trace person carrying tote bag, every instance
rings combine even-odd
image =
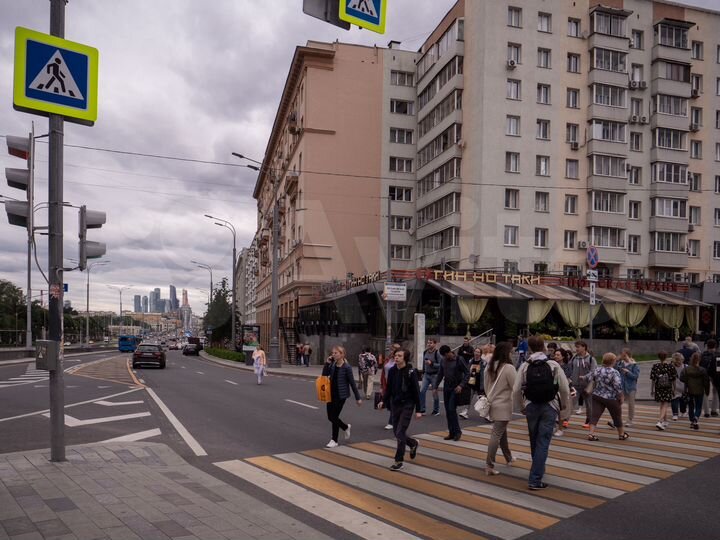
[[[490,388],[487,392],[486,398],[489,404],[489,416],[492,420],[493,426],[486,456],[486,475],[490,476],[499,474],[494,465],[497,452],[499,445],[509,466],[514,460],[508,443],[507,432],[507,426],[512,417],[513,408],[512,395],[516,377],[516,371],[511,359],[512,344],[508,342],[501,342],[496,347],[485,371],[484,378],[486,388]]]

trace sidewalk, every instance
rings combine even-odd
[[[107,539],[113,540],[188,539],[329,539],[318,531],[190,465],[164,444],[122,442],[67,447],[67,462],[49,462],[49,449],[0,455],[0,539],[41,540],[55,538],[66,540]]]

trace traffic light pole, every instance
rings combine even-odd
[[[49,276],[49,340],[58,342],[58,352],[57,365],[49,373],[51,441],[51,462],[65,461],[63,355],[63,181],[63,168],[64,120],[62,116],[55,114],[49,114]],[[50,34],[64,39],[65,25],[65,0],[50,0]]]
[[[26,336],[25,345],[28,350],[32,348],[32,287],[31,282],[32,256],[34,232],[34,178],[35,145],[34,122],[33,122],[29,138],[30,152],[29,175],[27,196],[28,198],[28,228],[27,226],[28,238],[27,269],[27,293],[26,332]]]

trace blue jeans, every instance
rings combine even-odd
[[[528,427],[532,460],[528,482],[531,486],[541,484],[545,469],[545,465],[548,455],[549,448],[553,435],[558,416],[558,412],[548,403],[542,404],[538,404],[528,403],[525,413]]]
[[[691,423],[696,423],[701,414],[704,395],[694,395],[690,394],[689,399],[688,410]]]
[[[444,388],[444,404],[449,435],[454,436],[458,436],[462,434],[456,408],[456,400],[457,394],[454,392],[454,388]]]
[[[420,412],[425,414],[426,410],[426,395],[428,388],[432,386],[435,390],[434,383],[435,376],[425,374],[423,378],[422,384],[420,392]],[[439,413],[439,396],[433,396],[433,406],[432,413]]]

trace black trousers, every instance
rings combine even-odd
[[[336,442],[338,441],[339,429],[346,430],[348,426],[342,421],[339,417],[344,406],[346,399],[334,400],[326,404],[328,420],[332,423],[332,440]]]
[[[392,409],[392,423],[395,436],[397,440],[397,447],[395,457],[395,462],[403,462],[406,446],[413,448],[419,443],[415,439],[408,437],[406,433],[414,414],[414,404],[408,404],[403,406],[399,405],[395,405]]]

